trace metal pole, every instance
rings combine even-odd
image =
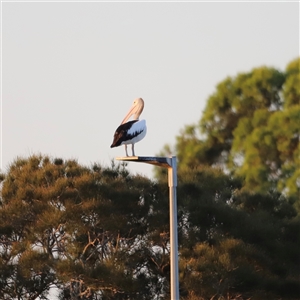
[[[169,201],[170,211],[170,270],[171,300],[179,300],[179,287],[178,264],[178,242],[177,219],[177,198],[176,194],[177,180],[177,169],[176,156],[172,156],[171,161],[171,167],[168,168],[168,175],[169,193],[169,197],[170,203]]]
[[[116,157],[117,160],[137,162],[142,162],[166,168],[168,168],[168,178],[169,192],[170,226],[170,284],[171,300],[179,300],[179,285],[178,262],[178,241],[177,218],[177,197],[176,193],[177,181],[177,169],[176,156],[168,157],[135,157]]]

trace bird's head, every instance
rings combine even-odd
[[[122,124],[126,123],[129,119],[132,115],[133,116],[133,120],[138,120],[143,110],[144,106],[144,102],[142,98],[136,98],[133,102],[133,103],[130,109],[121,123]]]

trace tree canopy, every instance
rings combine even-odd
[[[151,236],[157,234],[150,232],[149,221],[157,212],[151,212],[160,197],[158,188],[146,178],[138,176],[133,177],[122,167],[103,168],[97,164],[89,168],[81,166],[74,160],[51,159],[46,156],[36,155],[26,159],[17,159],[10,167],[8,174],[3,176],[2,199],[0,213],[1,258],[0,299],[35,299],[39,297],[45,299],[50,287],[54,285],[59,288],[61,299],[144,299],[148,295],[154,295],[162,289],[157,272],[151,273],[154,269],[161,268],[160,273],[164,275],[163,264],[169,264],[164,250],[161,254],[155,253],[149,245],[160,246],[161,240],[156,236],[156,243]]]
[[[300,57],[288,64],[284,72],[266,66],[255,68],[249,72],[238,74],[234,77],[228,77],[217,85],[215,91],[208,99],[206,107],[198,124],[186,125],[177,138],[175,150],[179,160],[179,168],[186,167],[193,167],[198,165],[221,166],[236,176],[241,176],[244,180],[244,189],[259,192],[267,192],[273,189],[294,197],[299,197],[300,159],[299,133],[300,129]]]
[[[7,173],[1,176],[2,184],[0,214],[0,299],[49,299],[49,289],[57,287],[60,299],[80,300],[113,299],[169,299],[169,222],[168,189],[166,179],[156,182],[128,172],[125,165],[112,165],[109,169],[96,164],[89,167],[82,166],[73,160],[52,159],[42,155],[34,155],[28,158],[18,158],[11,165]],[[207,166],[178,171],[178,222],[180,263],[180,294],[182,300],[212,299],[297,299],[300,291],[298,246],[300,242],[299,226],[300,221],[292,201],[279,193],[254,195],[242,190],[242,181],[227,174],[220,169]]]

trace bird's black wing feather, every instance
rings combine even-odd
[[[132,125],[138,121],[139,120],[133,120],[120,125],[116,130],[114,136],[113,142],[111,146],[111,148],[115,147],[120,146],[122,142],[129,139],[133,137],[131,134],[130,136],[126,135],[126,134],[132,126]]]

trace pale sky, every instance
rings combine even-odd
[[[114,132],[122,120],[135,98],[142,97],[146,103],[141,118],[146,119],[148,130],[146,137],[134,147],[137,156],[152,156],[158,154],[166,143],[174,145],[176,136],[185,125],[198,122],[209,95],[213,93],[217,84],[228,76],[235,76],[239,72],[249,72],[252,68],[265,65],[284,70],[287,64],[299,55],[299,2],[184,2],[141,2],[50,2],[23,2],[1,1],[2,16],[1,23],[2,36],[1,93],[2,106],[1,117],[2,126],[0,167],[4,172],[17,156],[27,157],[37,153],[68,159],[77,159],[79,163],[90,166],[94,161],[108,167],[113,157],[125,155],[124,146],[110,149]],[[130,163],[129,170],[152,177],[152,166]]]

